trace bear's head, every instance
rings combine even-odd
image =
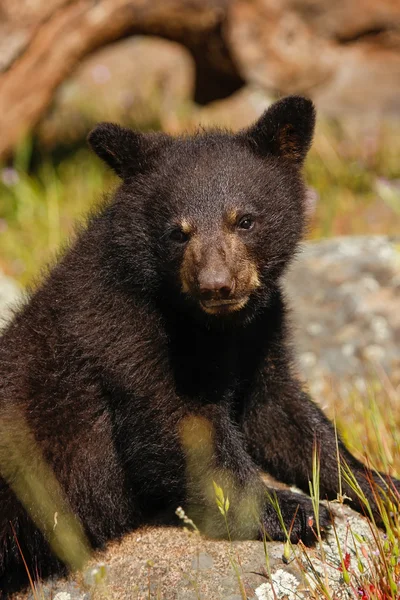
[[[301,173],[302,165],[312,140],[316,113],[310,100],[292,96],[274,103],[253,126],[236,134],[220,131],[201,132],[193,136],[175,138],[159,133],[139,133],[108,123],[98,125],[88,137],[93,150],[124,180],[110,207],[110,245],[114,246],[124,278],[143,293],[164,294],[178,303],[214,318],[253,314],[268,303],[270,293],[295,251],[303,232],[305,219],[305,189]]]

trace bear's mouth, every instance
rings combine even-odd
[[[209,314],[225,314],[235,312],[242,309],[246,304],[248,302],[249,296],[243,296],[239,298],[223,299],[219,299],[201,300],[200,303],[202,309]]]

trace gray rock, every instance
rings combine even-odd
[[[95,557],[88,569],[92,570],[103,564],[107,565],[107,580],[100,585],[82,585],[82,575],[71,576],[68,581],[62,580],[44,585],[40,597],[46,600],[58,596],[58,600],[98,600],[108,598],[123,600],[142,598],[173,600],[232,600],[246,596],[249,600],[303,600],[313,597],[321,597],[318,576],[328,585],[334,598],[356,598],[349,585],[344,583],[341,568],[341,563],[335,535],[332,531],[323,545],[307,550],[308,559],[300,546],[293,546],[294,552],[284,562],[283,557],[284,546],[280,543],[268,543],[266,556],[263,543],[255,541],[243,542],[213,541],[180,529],[170,528],[149,528],[127,535],[122,541],[110,544],[107,550]],[[347,555],[354,572],[359,560],[367,570],[375,544],[368,522],[349,508],[334,504],[330,506],[335,515],[336,533],[343,553]],[[196,554],[206,558],[206,562],[211,568],[198,569],[192,558]],[[27,596],[19,595],[14,600],[33,600],[32,594]]]
[[[192,569],[197,570],[205,570],[209,569],[213,567],[213,561],[212,557],[208,554],[204,553],[199,553],[192,561]]]
[[[400,238],[392,238],[385,236],[367,236],[337,238],[306,244],[287,275],[285,283],[288,299],[292,309],[292,320],[295,330],[295,339],[301,372],[315,390],[323,380],[332,379],[336,382],[346,382],[357,376],[374,375],[378,369],[383,369],[394,382],[400,381]]]

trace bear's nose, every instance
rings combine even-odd
[[[199,275],[198,281],[200,294],[203,300],[208,300],[216,298],[227,299],[230,295],[234,287],[232,278],[228,270],[207,270],[202,271]]]

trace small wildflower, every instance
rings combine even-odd
[[[193,530],[197,532],[199,531],[197,527],[193,521],[188,517],[182,507],[179,506],[176,510],[175,513],[185,524],[190,525],[193,529]]]
[[[364,558],[368,558],[368,552],[367,548],[363,545],[361,547],[361,552]]]
[[[110,69],[106,66],[101,64],[97,64],[92,70],[91,72],[92,76],[93,79],[96,84],[103,84],[107,82],[111,79],[111,74]]]
[[[13,168],[11,167],[6,167],[2,169],[1,174],[1,179],[4,184],[5,185],[9,187],[10,187],[18,183],[20,179],[18,172]]]
[[[86,585],[93,586],[103,584],[107,582],[108,567],[103,563],[99,563],[98,565],[90,569],[85,573],[84,578]]]

